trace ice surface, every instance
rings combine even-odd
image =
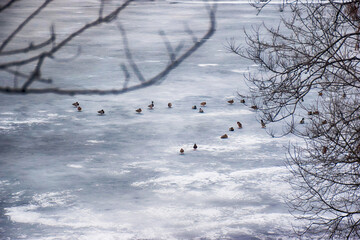
[[[273,139],[262,129],[254,111],[239,102],[236,91],[247,92],[243,74],[257,70],[257,66],[228,52],[225,47],[227,40],[233,37],[240,42],[244,42],[243,30],[264,21],[274,23],[279,19],[278,7],[265,8],[261,16],[245,2],[224,1],[218,2],[217,17],[217,31],[211,39],[158,85],[121,95],[89,96],[25,95],[0,95],[0,239],[267,239],[288,239],[294,222],[282,199],[290,190],[284,179],[289,174],[284,166],[285,148],[290,138]],[[146,77],[151,77],[169,62],[162,39],[158,33],[163,30],[173,45],[183,41],[186,48],[192,44],[191,36],[183,32],[187,24],[198,38],[205,32],[208,26],[207,11],[201,1],[141,1],[132,5],[119,18],[127,32],[134,58]],[[73,88],[111,88],[121,83],[123,76],[120,65],[127,62],[122,48],[122,40],[115,23],[91,30],[72,42],[58,57],[71,57],[78,45],[83,43],[81,55],[71,62],[48,62],[42,74],[53,77],[56,87]],[[51,18],[60,37],[77,28],[97,14],[98,1],[55,1],[51,8],[39,15],[40,19]],[[48,34],[49,21],[42,21],[29,25],[17,39],[16,44],[27,43],[25,39],[29,34],[35,38]],[[25,6],[20,4],[9,17],[15,24],[23,13],[30,12],[32,5]],[[203,115],[190,107],[203,101],[207,102]],[[79,112],[70,104],[78,100],[84,111]],[[10,25],[1,25],[1,38],[10,29]],[[10,84],[11,80],[2,75],[0,84]],[[156,104],[153,110],[146,109],[152,100]],[[105,116],[96,115],[99,109],[105,109]],[[236,121],[242,122],[244,129],[237,129]],[[134,112],[139,106],[144,110],[140,115]],[[231,97],[237,101],[232,105],[226,103]],[[229,139],[219,139],[225,132],[229,135]],[[169,101],[174,105],[170,110],[166,105]],[[192,147],[195,142],[199,146],[195,152]],[[186,151],[184,155],[179,154],[180,147]],[[234,132],[227,131],[232,125]]]

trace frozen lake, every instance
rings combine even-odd
[[[225,48],[227,41],[233,37],[240,42],[244,42],[243,29],[250,29],[252,24],[277,23],[280,14],[277,6],[270,6],[260,15],[245,2],[225,1],[217,3],[215,34],[196,52],[170,73],[162,83],[120,95],[12,95],[0,94],[0,239],[247,239],[288,239],[292,231],[293,217],[289,214],[283,198],[290,189],[284,180],[288,173],[284,165],[286,149],[290,137],[279,139],[271,138],[261,126],[255,112],[236,98],[237,91],[246,92],[243,73],[258,70],[257,66],[230,53]],[[139,66],[145,77],[150,78],[162,69],[170,60],[159,31],[163,31],[173,47],[182,42],[185,49],[192,45],[192,37],[184,31],[189,28],[198,39],[206,32],[209,25],[207,10],[201,1],[146,1],[133,3],[117,19],[126,31],[134,60]],[[123,74],[120,65],[127,64],[121,37],[116,22],[95,28],[76,39],[57,56],[61,59],[71,58],[81,45],[81,55],[70,61],[48,61],[44,67],[44,76],[53,78],[55,87],[84,89],[88,88],[109,89],[122,84]],[[49,25],[54,22],[59,39],[97,16],[98,1],[66,1],[54,2],[18,36],[13,46],[29,43],[27,37],[31,36],[35,41],[48,34]],[[20,19],[23,13],[30,13],[36,1],[20,1],[19,7],[0,17],[1,40]],[[190,108],[203,101],[207,102],[203,115]],[[6,74],[0,73],[0,85],[13,84]],[[83,111],[78,113],[71,103],[79,101]],[[146,109],[152,100],[156,104],[153,110]],[[236,121],[243,122],[243,129],[236,129]],[[237,100],[232,106],[226,103],[231,97]],[[107,113],[102,116],[96,115],[101,108]],[[108,9],[116,5],[116,1],[109,1]],[[219,139],[225,132],[229,135],[229,139]],[[142,115],[135,112],[140,106],[143,110]],[[191,150],[194,143],[198,145],[197,151]],[[173,108],[167,108],[167,102],[172,102]],[[180,148],[184,148],[185,154],[179,155]],[[227,131],[233,125],[235,132]]]

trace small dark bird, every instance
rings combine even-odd
[[[305,119],[303,118],[300,120],[300,124],[304,124],[305,123]]]
[[[318,91],[318,95],[321,96],[324,94],[320,91],[319,93]]]
[[[264,121],[262,120],[261,119],[261,124],[262,128],[266,128],[266,125]]]
[[[233,104],[234,102],[234,100],[232,99],[226,102],[230,103],[228,104]]]
[[[191,109],[197,109],[196,105],[195,105],[191,107],[193,108]]]
[[[153,100],[149,106],[148,104],[148,107],[149,109],[153,109],[154,108],[154,104]]]
[[[74,107],[78,107],[79,106],[79,102],[74,102],[76,103],[72,103],[72,104]]]
[[[168,103],[168,108],[172,108],[172,103]]]
[[[319,110],[318,112],[317,110],[313,112],[313,115],[319,115]]]
[[[82,110],[83,109],[79,106],[78,105],[77,109],[80,113]]]
[[[235,128],[231,127],[230,126],[229,131],[234,131],[234,129]]]
[[[202,103],[200,103],[202,107],[203,105],[203,108],[206,104],[206,102],[201,102]]]
[[[194,151],[195,150],[198,148],[196,142],[193,147]]]
[[[180,150],[180,154],[183,155],[184,153],[184,149],[182,147]]]
[[[199,113],[204,113],[203,109],[201,107],[199,110]]]
[[[257,110],[258,109],[257,105],[255,105],[251,106],[252,109]]]
[[[221,139],[225,139],[229,137],[227,136],[229,135],[225,134],[221,136]]]
[[[103,109],[98,111],[99,115],[104,115],[105,113],[105,111]]]
[[[343,98],[347,98],[345,97],[347,96],[345,92],[344,92],[342,96]]]
[[[143,111],[141,110],[143,109],[139,108],[135,110],[137,113],[141,113]]]
[[[325,146],[323,146],[322,150],[322,154],[326,154],[327,150],[327,147]]]
[[[240,102],[241,103],[245,104],[243,103],[245,103],[245,99],[241,99]]]
[[[323,120],[322,122],[322,126],[323,125],[327,124],[327,120]]]
[[[313,115],[313,112],[312,111],[308,111],[308,115]]]
[[[241,129],[242,128],[242,124],[239,122],[237,122],[238,128]]]

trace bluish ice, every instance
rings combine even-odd
[[[231,53],[225,48],[232,37],[239,43],[245,43],[243,30],[263,22],[275,25],[281,16],[277,5],[271,5],[259,15],[244,1],[218,1],[216,15],[216,32],[203,46],[169,74],[160,84],[119,95],[77,95],[73,96],[49,94],[35,95],[0,95],[0,239],[238,239],[288,239],[295,221],[288,211],[284,198],[291,190],[285,180],[289,174],[284,164],[287,145],[291,137],[273,138],[261,127],[256,111],[239,102],[237,92],[248,93],[243,74],[259,70],[258,66]],[[192,45],[192,36],[185,32],[189,28],[198,39],[206,32],[209,25],[208,11],[203,1],[141,1],[131,4],[113,23],[94,28],[74,40],[57,55],[58,61],[47,61],[42,74],[53,79],[53,86],[68,89],[111,89],[122,85],[124,77],[120,64],[127,64],[122,39],[117,24],[121,24],[126,31],[133,57],[146,78],[151,78],[169,63],[169,57],[159,31],[163,31],[172,45],[184,44],[184,50]],[[59,39],[97,16],[99,1],[55,1],[20,33],[9,49],[29,44],[28,37],[36,41],[49,35],[49,25],[54,22]],[[20,21],[25,13],[30,13],[42,1],[20,1],[18,7],[0,17],[1,40]],[[190,108],[203,101],[207,102],[203,115]],[[0,72],[0,85],[11,85],[13,79]],[[79,113],[71,104],[78,100],[83,110]],[[117,5],[117,1],[108,1],[106,11]],[[152,101],[156,104],[153,110],[146,108]],[[96,114],[99,109],[105,109],[105,116]],[[236,121],[243,123],[243,129],[237,129]],[[138,81],[132,72],[131,85]],[[73,59],[77,52],[81,44],[81,54]],[[219,139],[225,133],[229,135],[229,139]],[[134,111],[138,108],[144,109],[140,115]],[[232,106],[226,102],[231,99],[236,100]],[[192,147],[195,142],[199,146],[195,152]],[[179,154],[180,147],[186,151],[184,155]],[[34,87],[47,86],[38,83]],[[168,102],[173,104],[172,108],[167,107]],[[232,125],[234,132],[227,131]]]

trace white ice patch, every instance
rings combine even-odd
[[[218,64],[198,64],[198,66],[203,67],[212,67],[220,65]]]
[[[84,167],[82,165],[74,164],[68,164],[65,166],[72,168],[76,168],[79,169]]]
[[[85,142],[92,144],[96,144],[103,143],[106,141],[100,140],[88,140]]]
[[[231,70],[231,72],[238,73],[246,73],[250,71],[248,70],[241,70],[233,69],[235,70]]]

